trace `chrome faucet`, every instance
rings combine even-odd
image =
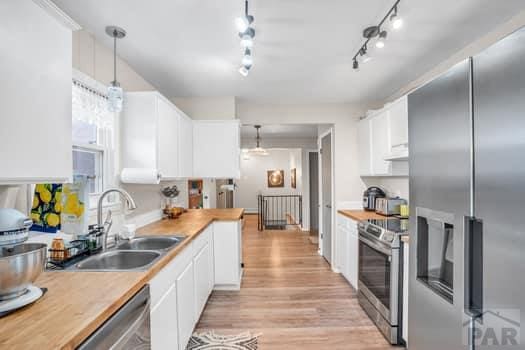
[[[108,210],[108,214],[105,222],[102,222],[103,201],[105,197],[109,194],[114,192],[118,193],[125,198],[128,210],[133,210],[137,208],[135,203],[133,199],[128,192],[122,189],[117,188],[113,188],[105,191],[101,194],[98,201],[97,214],[97,225],[98,229],[102,232],[102,249],[104,252],[107,248],[107,237],[110,229],[112,225],[112,214],[110,210]]]

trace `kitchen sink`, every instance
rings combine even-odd
[[[167,250],[173,248],[182,242],[186,238],[182,236],[145,236],[143,237],[137,237],[124,242],[119,244],[116,248],[118,250]]]
[[[123,270],[138,270],[147,269],[152,264],[161,256],[161,252],[153,251],[127,250],[114,250],[110,251],[107,251],[91,257],[75,265],[76,270],[114,271]]]

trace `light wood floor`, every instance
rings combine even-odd
[[[323,258],[318,255],[316,246],[309,242],[308,234],[298,231],[257,231],[257,216],[247,214],[243,235],[243,258],[245,266],[241,292],[213,292],[195,331],[213,330],[220,334],[232,334],[248,331],[260,334],[260,350],[321,349],[370,350],[399,349],[389,346],[358,304],[355,291],[341,275],[333,273]]]

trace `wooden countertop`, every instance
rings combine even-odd
[[[348,217],[354,220],[359,221],[371,219],[384,219],[388,218],[388,217],[378,214],[372,211],[358,210],[338,210],[338,213]]]
[[[134,272],[94,272],[72,271],[47,271],[41,274],[35,283],[36,286],[48,288],[48,292],[37,302],[19,311],[0,319],[0,348],[13,349],[73,349],[90,335],[124,304],[210,224],[215,220],[235,221],[242,218],[245,209],[202,209],[189,211],[176,220],[164,220],[153,223],[138,230],[139,235],[166,235],[181,234],[189,236],[181,244],[164,256],[146,271]]]

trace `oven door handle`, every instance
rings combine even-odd
[[[392,251],[379,245],[375,243],[369,239],[364,237],[360,235],[358,240],[362,242],[371,248],[384,254],[390,257],[392,256]]]

